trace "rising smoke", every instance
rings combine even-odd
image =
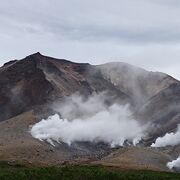
[[[156,143],[154,143],[150,146],[155,147],[161,147],[170,146],[174,146],[180,144],[180,125],[178,125],[178,129],[176,133],[166,133],[166,135],[162,137],[157,138],[155,142]]]
[[[71,143],[80,141],[85,142],[85,141],[94,142],[104,142],[109,144],[113,147],[118,145],[119,146],[123,146],[125,139],[135,145],[139,142],[144,134],[146,127],[141,125],[134,119],[133,119],[130,111],[128,105],[122,106],[117,104],[117,103],[109,105],[107,102],[107,98],[105,93],[101,94],[96,94],[86,99],[76,94],[66,98],[63,102],[55,104],[54,109],[59,113],[42,120],[38,123],[32,126],[31,133],[33,137],[43,141],[47,141],[53,145],[55,145],[54,142],[61,143],[59,142],[64,142],[70,145]]]

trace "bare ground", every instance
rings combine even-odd
[[[32,110],[18,116],[14,118],[1,122],[0,123],[0,161],[17,162],[23,163],[43,166],[52,165],[73,164],[80,163],[84,163],[101,164],[101,165],[124,169],[143,169],[163,171],[168,171],[166,163],[172,159],[168,154],[158,150],[146,147],[129,147],[121,148],[117,150],[109,152],[110,154],[108,155],[103,152],[98,151],[98,156],[96,151],[92,155],[88,153],[87,154],[82,151],[71,148],[64,144],[54,147],[46,143],[33,138],[29,131],[30,126],[38,121]]]

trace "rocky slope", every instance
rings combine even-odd
[[[80,64],[60,59],[60,60],[49,57],[44,56],[39,53],[36,53],[18,61],[14,61],[7,63],[3,66],[0,69],[0,121],[5,120],[21,113],[25,111],[33,109],[34,106],[45,104],[59,98],[70,95],[78,91],[79,92],[84,95],[88,95],[94,92],[108,91],[109,92],[116,95],[122,102],[130,102],[130,99],[127,94],[126,94],[114,87],[112,83],[103,78],[102,74],[97,69],[92,66],[88,64]]]
[[[118,88],[125,93],[132,99],[135,116],[140,120],[145,123],[149,122],[153,123],[153,129],[150,129],[151,134],[153,139],[155,137],[161,136],[167,132],[173,131],[177,126],[180,122],[179,110],[180,102],[180,82],[172,77],[166,74],[158,72],[150,72],[140,68],[132,66],[128,64],[124,63],[109,63],[102,65],[98,66],[98,69],[100,69],[104,77],[111,82]]]
[[[94,93],[102,92],[106,91],[110,98],[108,104],[115,101],[121,104],[129,104],[134,116],[140,121],[144,123],[149,122],[153,124],[153,128],[149,129],[149,134],[148,138],[144,140],[144,144],[148,145],[154,141],[156,137],[161,136],[168,132],[175,130],[180,121],[180,82],[167,74],[156,72],[149,72],[140,68],[135,67],[125,63],[111,63],[95,66],[85,63],[76,63],[61,59],[57,59],[41,55],[40,53],[35,53],[21,60],[10,61],[0,68],[0,148],[0,160],[22,160],[35,163],[56,164],[61,164],[67,161],[73,162],[82,161],[86,162],[98,160],[110,153],[108,157],[99,162],[106,164],[110,163],[111,165],[124,164],[123,160],[124,156],[128,157],[129,150],[123,156],[120,150],[116,155],[115,161],[111,148],[103,144],[83,143],[76,143],[70,147],[65,144],[61,144],[54,148],[45,142],[41,142],[33,138],[29,132],[29,126],[41,120],[41,118],[46,117],[54,113],[54,110],[48,105],[56,101],[61,101],[65,96],[69,96],[77,92],[86,97]],[[133,158],[127,162],[127,166],[135,164],[138,160],[136,155],[141,153],[148,154],[149,158],[146,155],[143,162],[139,162],[138,168],[142,168],[149,164],[150,169],[156,169],[167,170],[165,162],[173,157],[173,153],[178,154],[179,148],[178,146],[174,149],[165,149],[163,154],[157,150],[151,150],[144,148],[130,150]],[[151,157],[157,160],[150,160]],[[164,161],[160,162],[163,157]]]

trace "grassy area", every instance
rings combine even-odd
[[[19,165],[10,165],[6,163],[0,163],[0,180],[59,180],[57,179],[67,180],[114,180],[118,179],[123,180],[156,180],[154,179],[163,180],[175,180],[179,180],[180,178],[180,174],[172,173],[161,172],[145,171],[125,171],[111,170],[101,166],[77,166],[59,167],[61,168],[55,167],[39,168],[26,167]]]

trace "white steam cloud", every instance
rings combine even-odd
[[[152,144],[151,147],[158,147],[173,146],[180,144],[180,123],[178,126],[177,132],[173,133],[174,132],[170,133],[166,133],[166,135],[162,137],[157,138],[155,142],[155,143]],[[167,167],[170,169],[180,169],[180,155],[177,159],[167,163]]]
[[[109,144],[113,147],[118,145],[119,146],[123,146],[124,142],[127,140],[135,145],[139,142],[144,134],[146,127],[139,124],[136,120],[132,118],[128,105],[124,106],[121,106],[117,104],[107,105],[106,101],[105,94],[96,94],[87,99],[85,99],[80,96],[76,95],[66,98],[64,102],[55,106],[56,111],[58,111],[63,118],[56,114],[46,119],[41,120],[40,122],[32,126],[31,131],[32,136],[42,141],[46,141],[55,146],[54,142],[60,143],[64,142],[70,145],[72,142],[76,142],[80,141],[83,142],[87,141],[92,142],[104,142]]]
[[[151,147],[161,147],[170,146],[174,146],[180,144],[180,125],[178,125],[178,129],[176,133],[166,133],[166,135],[162,137],[157,138],[155,142],[155,143],[152,144]]]
[[[167,167],[170,169],[171,169],[175,168],[180,169],[180,156],[175,160],[174,160],[171,162],[167,163]]]

